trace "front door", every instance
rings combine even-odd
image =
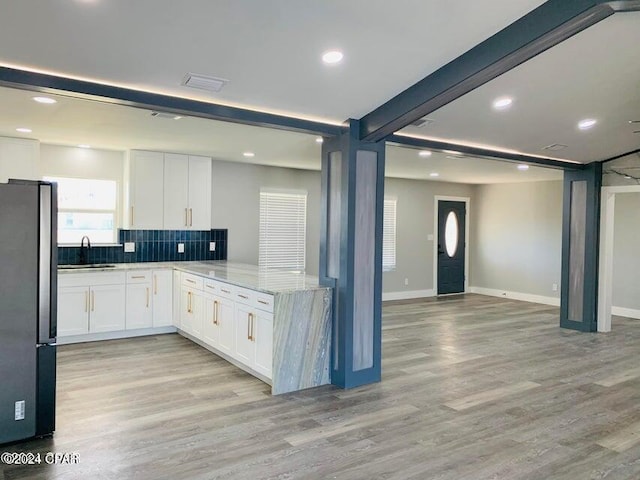
[[[465,236],[466,204],[462,201],[447,201],[439,200],[438,205],[438,263],[437,267],[438,271],[437,291],[438,295],[458,293],[463,293],[465,289],[465,256],[466,240]]]

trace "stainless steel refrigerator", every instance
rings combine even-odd
[[[8,184],[0,184],[0,444],[13,442],[30,438],[51,435],[55,428],[56,326],[57,300],[57,184],[22,180],[9,180]]]

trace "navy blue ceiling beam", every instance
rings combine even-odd
[[[490,159],[495,159],[540,166],[566,170],[581,170],[585,168],[585,164],[565,162],[556,159],[506,152],[445,142],[417,138],[394,134],[387,138],[387,144],[442,151],[447,150],[457,151],[465,155]]]
[[[325,136],[335,136],[340,134],[346,127],[308,120],[188,99],[109,85],[4,67],[0,67],[0,85],[3,86],[45,93],[65,95],[70,97],[97,101],[176,114],[256,126],[273,128]]]
[[[373,142],[381,140],[539,54],[617,12],[640,10],[640,0],[613,1],[595,0],[550,0],[528,14],[404,91],[362,118],[360,122],[360,139]]]

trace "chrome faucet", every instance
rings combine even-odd
[[[89,237],[85,235],[85,236],[82,237],[80,245],[79,262],[81,264],[86,264],[87,262],[88,251],[89,251],[91,247],[91,243]],[[85,240],[86,239],[87,244],[85,247]]]

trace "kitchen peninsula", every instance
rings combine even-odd
[[[59,343],[70,343],[162,333],[177,332],[271,385],[273,395],[329,384],[332,289],[319,286],[317,278],[296,272],[264,271],[252,265],[223,261],[197,261],[193,262],[161,262],[125,263],[93,268],[69,269],[59,266]]]

